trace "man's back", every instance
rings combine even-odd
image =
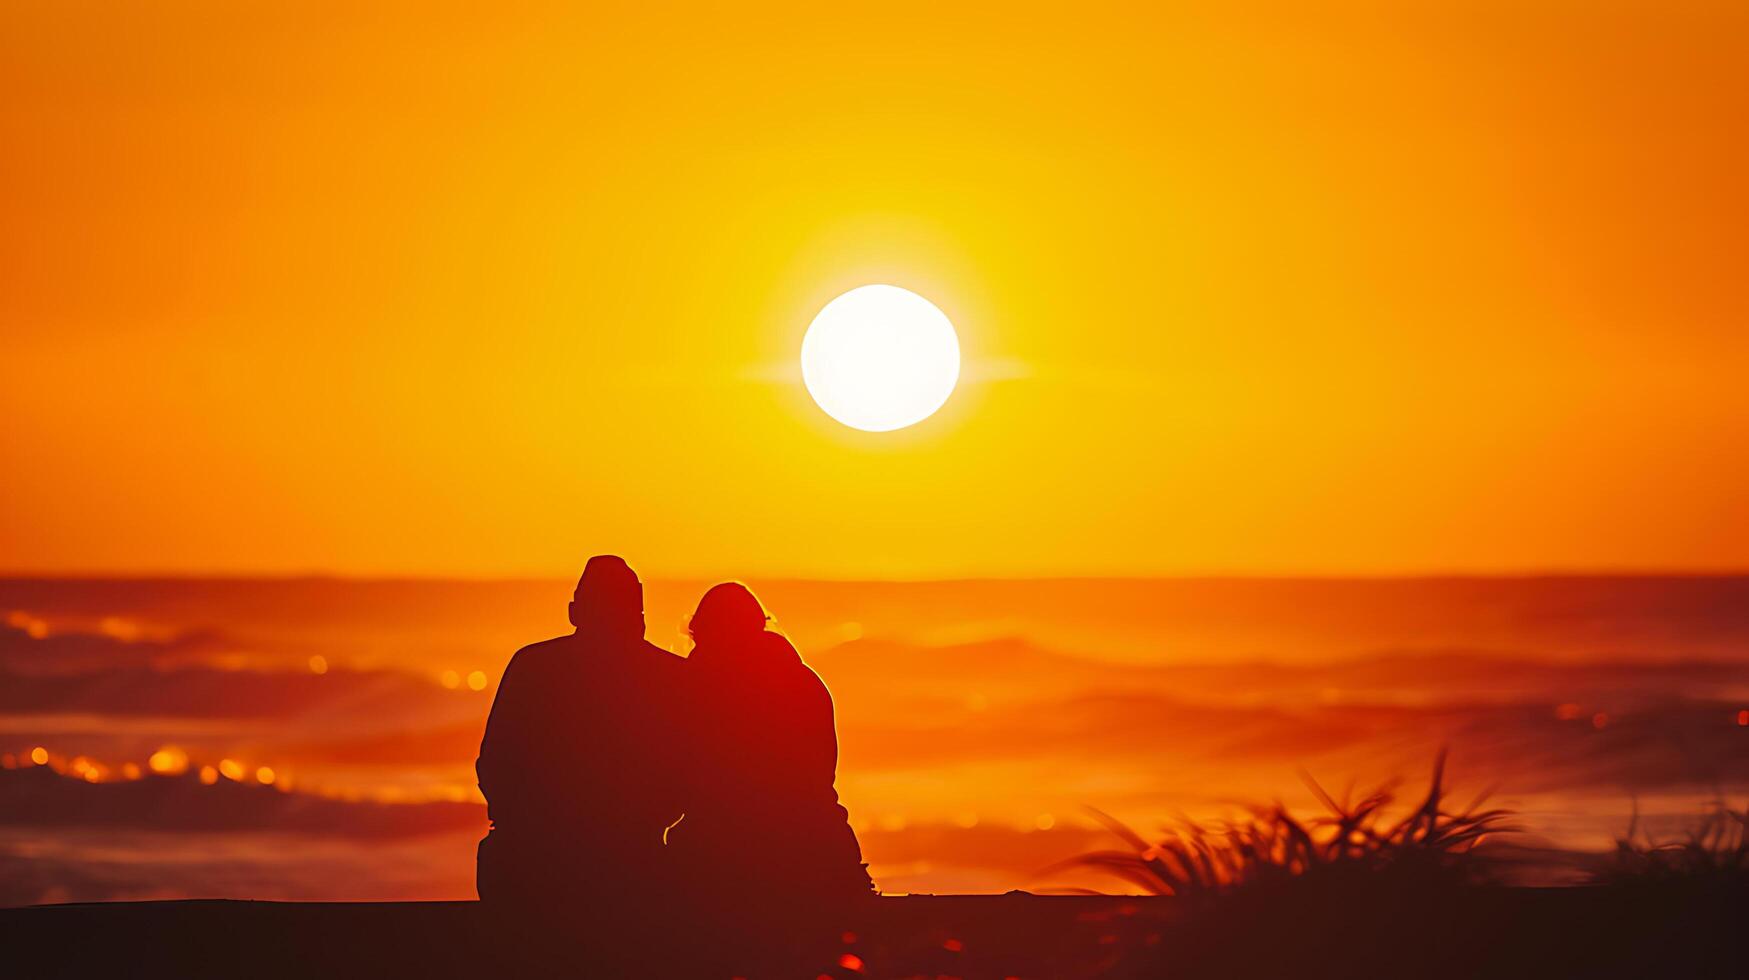
[[[681,816],[683,747],[677,716],[684,680],[684,660],[640,639],[581,632],[520,649],[504,673],[475,768],[494,828],[480,848],[478,887],[482,898],[565,902],[606,894],[627,894],[655,887],[660,876],[663,829]]]

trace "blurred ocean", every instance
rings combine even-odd
[[[1412,792],[1443,744],[1461,797],[1493,786],[1495,804],[1519,809],[1530,842],[1553,849],[1604,849],[1636,805],[1650,828],[1673,832],[1710,800],[1749,791],[1749,577],[1589,577],[1320,580],[1058,580],[889,583],[750,581],[835,694],[842,751],[839,785],[880,886],[889,891],[989,891],[1119,883],[1036,872],[1105,839],[1081,808],[1093,804],[1147,829],[1173,814],[1214,817],[1278,797],[1308,811],[1316,806],[1301,769],[1334,790],[1400,778]],[[9,580],[0,592],[0,904],[170,896],[333,899],[467,898],[482,815],[470,766],[499,673],[517,646],[563,632],[569,581]],[[649,638],[684,654],[684,616],[708,582],[652,582],[647,597]]]

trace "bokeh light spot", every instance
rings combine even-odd
[[[174,746],[165,746],[153,753],[148,759],[148,766],[152,772],[162,775],[177,775],[187,770],[189,762],[187,752]]]

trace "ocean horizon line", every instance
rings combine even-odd
[[[645,582],[684,584],[744,580],[775,584],[919,586],[1072,582],[1077,583],[1218,583],[1222,582],[1307,583],[1615,581],[1749,580],[1749,567],[1701,568],[1564,568],[1513,570],[1366,572],[1222,572],[921,576],[909,577],[782,574],[643,574]],[[366,573],[323,571],[105,571],[97,570],[53,571],[0,570],[0,582],[16,583],[241,582],[328,582],[365,584],[540,584],[575,579],[575,573],[534,574]]]

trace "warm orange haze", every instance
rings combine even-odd
[[[812,6],[637,11],[540,5],[13,4],[0,34],[0,200],[9,230],[0,243],[0,453],[0,565],[11,570],[573,576],[580,554],[617,550],[654,576],[896,577],[1742,568],[1749,560],[1749,522],[1736,519],[1749,473],[1742,229],[1749,226],[1743,5],[1451,3],[975,10],[938,4],[835,11]],[[884,439],[835,426],[806,397],[797,360],[803,330],[827,300],[864,283],[893,283],[923,294],[954,322],[965,356],[959,392],[926,423]]]
[[[923,904],[890,896],[1088,889],[1171,895],[1169,918],[1273,880],[1357,888],[1256,912],[1257,932],[1384,895],[1453,896],[1547,934],[1637,935],[1585,911],[1690,859],[1701,909],[1747,893],[1741,804],[1749,790],[1749,133],[1749,7],[1741,3],[1264,3],[1233,5],[757,5],[18,3],[0,23],[0,907],[191,898],[425,902],[484,894],[491,832],[523,871],[594,866],[557,842],[627,831],[623,875],[646,895],[760,908],[828,878],[907,921],[927,950],[834,924],[831,976],[1140,976],[1221,927],[1160,926],[1133,905]],[[952,907],[1049,944],[1056,915],[1135,974],[972,963]],[[1685,852],[1658,848],[1704,815],[1737,834]],[[1499,934],[1494,925],[1428,915],[1443,936]],[[589,656],[629,657],[627,697]],[[1249,974],[1211,937],[1213,976]],[[1395,893],[1377,885],[1405,867],[1436,872]],[[1352,941],[1401,962],[1426,948]],[[0,929],[39,930],[28,911],[0,912]],[[245,935],[211,921],[163,935]],[[377,932],[473,934],[427,922]],[[1365,790],[1404,779],[1389,807]],[[473,916],[486,902],[410,914]],[[1647,903],[1691,924],[1688,904]]]

